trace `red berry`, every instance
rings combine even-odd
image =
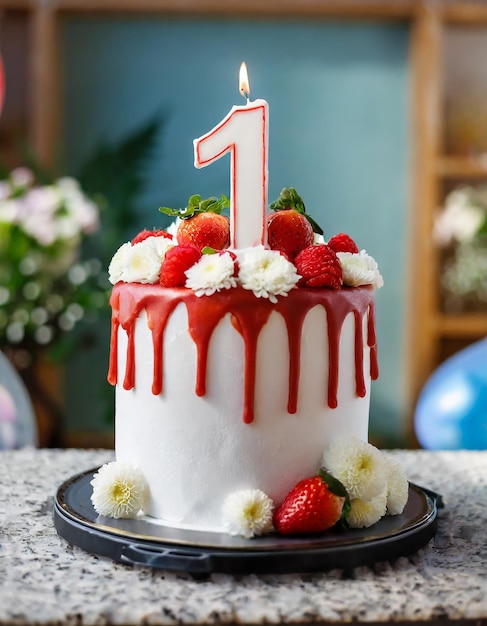
[[[131,241],[132,245],[139,243],[150,237],[164,237],[169,239],[173,238],[171,234],[164,230],[156,230],[150,231],[145,229],[139,233]]]
[[[353,239],[348,235],[344,233],[340,233],[332,237],[329,241],[327,245],[331,248],[336,252],[343,252],[358,253],[359,249]]]
[[[283,534],[317,533],[322,532],[334,526],[341,517],[343,508],[346,498],[333,492],[320,474],[300,481],[288,494],[275,512],[273,518],[273,524],[277,531]]]
[[[327,244],[316,244],[308,247],[301,251],[296,257],[294,261],[298,274],[302,277],[299,282],[299,286],[312,287],[327,287],[337,289],[342,285],[342,270],[340,262],[335,253]]]
[[[291,262],[301,250],[313,244],[314,238],[313,228],[307,218],[301,213],[293,209],[284,209],[272,213],[268,218],[267,229],[268,244],[271,249],[280,251],[285,254]]]
[[[186,277],[185,272],[197,262],[201,256],[201,252],[193,246],[179,245],[169,249],[166,253],[161,265],[160,276],[160,284],[164,287],[180,287],[185,285],[186,281]]]
[[[177,235],[178,244],[183,245],[191,245],[197,248],[201,251],[204,247],[209,247],[216,250],[220,250],[229,246],[229,221],[227,217],[213,212],[203,212],[182,220],[178,228]]]

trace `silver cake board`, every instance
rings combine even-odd
[[[146,517],[133,520],[117,520],[97,515],[91,502],[92,487],[90,483],[97,468],[75,475],[58,488],[54,505],[54,525],[59,535],[68,542],[92,554],[109,558],[120,563],[188,573],[198,577],[204,577],[216,572],[234,574],[307,573],[338,569],[348,572],[359,566],[370,566],[377,562],[392,561],[415,552],[427,544],[436,532],[437,510],[442,501],[436,493],[410,483],[408,501],[402,515],[384,517],[372,527],[364,529],[346,529],[338,526],[322,534],[302,536],[285,536],[274,533],[250,539],[235,537],[222,533],[184,530],[162,525]]]

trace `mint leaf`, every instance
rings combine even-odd
[[[224,209],[229,207],[229,200],[226,196],[222,194],[220,199],[213,197],[202,200],[200,194],[195,194],[189,197],[186,209],[174,209],[167,207],[160,207],[159,211],[167,215],[183,219],[187,219],[197,214],[202,213],[209,212],[221,214]]]

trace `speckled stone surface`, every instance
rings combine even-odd
[[[406,469],[410,480],[442,494],[445,504],[439,515],[437,535],[427,546],[412,556],[399,558],[394,564],[383,563],[356,569],[348,579],[339,571],[308,575],[235,576],[215,574],[203,582],[186,575],[122,565],[87,553],[68,544],[56,534],[52,519],[53,498],[59,485],[74,475],[111,460],[110,451],[54,450],[23,450],[14,452],[0,452],[0,624],[190,624],[238,623],[243,624],[310,624],[359,621],[368,622],[487,621],[487,452],[451,452],[397,451],[393,453]]]

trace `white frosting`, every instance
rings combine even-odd
[[[194,391],[196,376],[196,347],[189,334],[186,307],[181,302],[171,316],[165,331],[163,392],[157,396],[152,393],[154,347],[144,311],[137,319],[135,333],[135,388],[127,392],[122,386],[126,355],[127,337],[124,330],[119,329],[118,370],[121,374],[116,391],[116,460],[129,462],[140,467],[150,487],[148,514],[171,526],[224,532],[222,506],[228,495],[238,490],[260,489],[278,504],[297,481],[316,473],[326,445],[336,438],[353,435],[367,441],[368,430],[370,377],[369,372],[370,349],[364,344],[364,371],[367,394],[364,398],[357,397],[355,387],[354,340],[355,335],[353,314],[348,315],[341,330],[338,397],[338,408],[330,409],[327,404],[328,348],[326,313],[323,307],[317,305],[307,315],[302,333],[301,366],[297,414],[288,414],[287,407],[289,358],[288,339],[285,323],[279,313],[273,312],[259,337],[256,372],[255,419],[250,425],[243,422],[243,382],[244,342],[226,315],[212,335],[208,357],[207,391],[205,397],[197,397]]]

